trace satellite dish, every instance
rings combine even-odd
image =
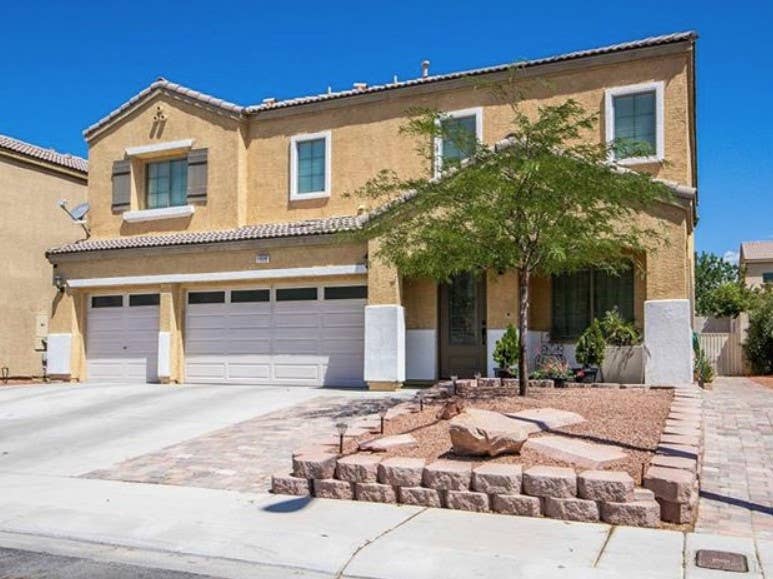
[[[78,205],[71,210],[70,211],[71,216],[74,220],[79,221],[83,220],[90,208],[89,203],[85,202]]]

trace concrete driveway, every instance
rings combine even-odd
[[[323,406],[326,400],[370,400],[384,396],[367,392],[298,387],[200,385],[166,386],[147,384],[52,384],[50,385],[0,388],[0,472],[40,474],[51,476],[78,476],[100,469],[107,469],[129,459],[147,454],[245,421],[316,400]],[[268,441],[255,440],[254,444],[265,447]]]

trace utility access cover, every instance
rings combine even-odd
[[[749,570],[746,556],[742,554],[730,552],[711,550],[698,550],[696,553],[696,566],[700,568],[733,572],[745,573]]]

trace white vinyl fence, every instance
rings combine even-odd
[[[740,340],[737,333],[699,333],[700,346],[706,354],[710,364],[715,370],[718,375],[728,376],[739,375],[743,375],[743,355]]]

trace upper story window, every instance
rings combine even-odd
[[[297,135],[291,138],[291,170],[290,199],[295,200],[309,199],[329,196],[331,187],[331,135],[329,131],[319,133],[302,135]]]
[[[445,114],[439,121],[441,132],[435,143],[435,175],[438,176],[442,171],[444,165],[449,166],[468,158],[474,153],[477,142],[482,141],[482,108],[475,108],[456,111]]]
[[[661,162],[664,158],[663,95],[663,82],[655,82],[607,89],[605,96],[605,111],[606,139],[613,147],[612,159],[625,164]]]
[[[188,184],[188,162],[185,158],[152,162],[148,162],[146,166],[147,183],[146,190],[146,208],[153,209],[181,206],[187,204]]]
[[[773,271],[769,272],[763,272],[762,275],[762,280],[763,284],[769,284],[773,285]]]

